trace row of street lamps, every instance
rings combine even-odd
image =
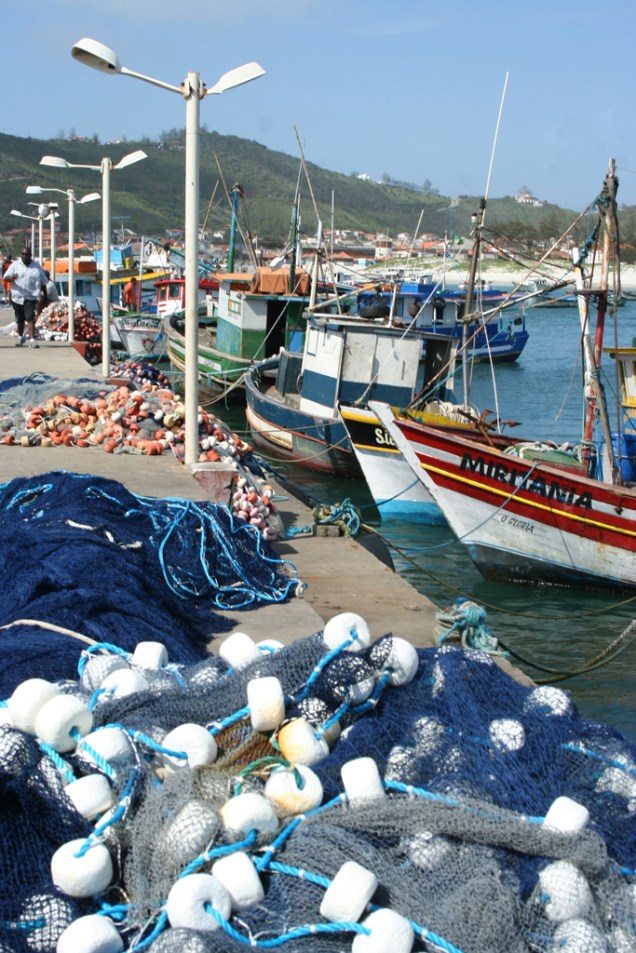
[[[115,52],[100,42],[89,38],[82,38],[72,47],[71,55],[85,65],[105,73],[125,75],[181,95],[186,103],[185,180],[185,367],[184,400],[186,412],[185,443],[185,464],[194,464],[198,459],[198,300],[199,252],[199,175],[200,101],[207,95],[218,94],[261,77],[265,71],[258,63],[252,62],[236,68],[224,74],[213,87],[207,89],[198,72],[189,72],[181,84],[176,86],[131,70],[121,65]],[[40,164],[60,168],[93,169],[102,173],[102,347],[103,352],[102,371],[104,376],[110,375],[110,240],[111,224],[110,201],[110,171],[122,169],[148,156],[140,150],[128,155],[115,164],[107,157],[98,165],[73,164],[62,158],[44,155]],[[46,191],[66,192],[69,205],[69,296],[74,283],[74,205],[99,197],[94,193],[77,200],[73,190],[42,189],[33,185],[26,191],[36,195]],[[73,338],[73,312],[74,298],[69,297],[69,341]]]

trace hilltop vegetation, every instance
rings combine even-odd
[[[183,131],[174,130],[157,140],[101,145],[96,138],[80,141],[63,138],[41,140],[0,135],[0,230],[6,242],[8,232],[27,223],[9,215],[12,208],[34,215],[25,192],[27,184],[66,190],[72,186],[78,197],[89,191],[101,190],[101,174],[87,170],[60,170],[38,165],[43,154],[62,156],[71,163],[98,165],[104,155],[116,161],[133,150],[143,148],[149,159],[111,174],[111,211],[114,229],[120,222],[138,234],[161,237],[167,229],[183,227],[184,208],[184,164]],[[422,191],[385,181],[378,183],[326,170],[307,162],[311,188],[304,175],[300,175],[300,209],[302,232],[312,237],[316,230],[314,198],[325,229],[330,227],[334,204],[333,227],[371,233],[382,232],[394,237],[403,232],[413,236],[421,216],[420,233],[469,235],[471,214],[478,209],[479,196],[462,196],[452,202],[432,187]],[[243,187],[245,221],[261,245],[279,247],[289,236],[293,202],[299,175],[300,159],[262,146],[257,142],[211,132],[201,132],[200,217],[209,230],[225,229],[230,221],[230,205],[226,194],[236,181]],[[578,213],[552,205],[537,207],[521,205],[512,196],[488,201],[486,226],[499,240],[516,239],[524,243],[547,242],[562,234]],[[76,207],[76,234],[88,241],[101,233],[101,205],[97,203]],[[622,240],[636,246],[636,209],[623,211]],[[67,219],[65,196],[52,193],[42,197],[60,201],[63,229]],[[586,238],[583,221],[574,236],[578,242]]]

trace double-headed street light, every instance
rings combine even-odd
[[[34,216],[23,213],[13,208],[10,213],[11,215],[31,220],[31,246],[32,252],[35,248],[35,223],[41,221],[39,216]],[[41,255],[42,235],[40,231],[39,239],[40,243],[40,247],[38,251],[38,260],[41,260]]]
[[[194,464],[198,459],[198,314],[199,247],[199,101],[209,94],[218,94],[258,78],[265,72],[259,64],[252,62],[236,68],[226,73],[209,89],[202,83],[198,72],[189,72],[179,87],[131,70],[121,65],[114,51],[94,39],[82,38],[73,47],[70,54],[85,65],[106,73],[126,75],[181,95],[186,101],[185,186],[185,399],[186,416],[185,437],[185,464]]]
[[[108,157],[103,158],[100,165],[74,164],[62,158],[50,156],[44,156],[40,161],[41,165],[59,168],[86,169],[101,172],[102,176],[102,372],[105,377],[110,376],[110,360],[111,356],[110,325],[111,314],[110,295],[110,245],[111,223],[110,192],[110,176],[111,170],[119,170],[148,157],[142,150],[138,150],[124,157],[116,164]]]
[[[40,230],[39,241],[40,247],[39,256],[40,264],[42,264],[44,254],[43,231],[43,223],[45,218],[49,219],[51,275],[53,280],[55,280],[55,229],[56,225],[55,220],[59,215],[58,211],[59,206],[57,202],[49,202],[45,203],[28,203],[28,204],[37,206],[40,223]]]
[[[88,203],[101,198],[100,194],[96,192],[90,193],[78,199],[73,189],[44,188],[37,186],[28,186],[26,190],[27,194],[39,195],[45,192],[58,192],[66,195],[68,202],[68,240],[69,244],[68,259],[68,339],[71,343],[74,339],[75,278],[74,271],[75,266],[74,257],[75,227],[75,205]],[[55,274],[53,270],[51,279],[55,280]]]
[[[54,215],[57,208],[57,204],[53,202],[53,213],[50,204],[27,203],[37,207],[38,211],[38,215],[29,215],[16,210],[11,210],[10,214],[15,216],[29,219],[32,221],[31,232],[31,248],[33,253],[35,244],[35,227],[33,223],[38,222],[38,243],[37,258],[41,263],[43,256],[43,231],[44,221],[47,217]]]

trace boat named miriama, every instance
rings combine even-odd
[[[612,355],[619,363],[623,387],[622,402],[625,413],[620,432],[612,432],[600,375],[603,336],[610,283],[610,261],[615,265],[613,288],[620,288],[616,193],[617,185],[613,161],[596,204],[598,223],[575,267],[586,375],[584,394],[587,404],[580,452],[558,462],[524,458],[512,441],[508,448],[467,441],[460,435],[413,422],[384,404],[372,404],[372,409],[386,427],[417,478],[422,481],[440,507],[457,536],[484,576],[506,580],[618,588],[636,588],[636,471],[634,467],[636,435],[633,424],[634,390],[634,349],[611,348]],[[601,230],[603,234],[600,284],[593,286],[585,267]],[[593,342],[590,329],[590,301],[598,302]],[[596,429],[602,433],[595,441]]]

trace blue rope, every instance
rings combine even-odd
[[[273,856],[280,848],[296,829],[305,819],[332,809],[346,801],[346,794],[340,794],[325,804],[319,806],[303,814],[298,815],[292,819],[288,825],[282,830],[272,843],[264,849],[262,857],[255,861],[256,870],[260,872],[266,869],[271,862]]]
[[[102,772],[112,779],[116,779],[116,772],[109,763],[91,745],[87,744],[75,729],[71,729],[71,736],[76,739],[78,749],[81,748],[90,756],[90,758]]]
[[[106,830],[124,817],[130,805],[133,791],[139,774],[138,768],[134,767],[130,770],[126,785],[123,790],[120,797],[116,808],[105,822],[97,827],[86,839],[75,855],[78,858],[83,856],[101,837]]]
[[[80,677],[83,673],[90,656],[99,651],[105,651],[108,653],[120,656],[126,659],[130,658],[131,654],[117,646],[109,643],[98,643],[83,650],[79,658],[77,669]]]
[[[250,712],[249,706],[245,706],[220,721],[212,723],[206,726],[207,729],[213,736],[217,734],[222,730],[249,716]]]
[[[69,784],[76,780],[76,778],[70,766],[60,755],[58,752],[46,743],[39,739],[38,740],[39,747],[47,755]]]
[[[323,656],[316,665],[307,680],[300,693],[294,696],[295,701],[303,700],[309,693],[310,689],[313,684],[320,676],[328,664],[355,641],[355,636],[347,639]]]
[[[572,751],[590,758],[598,760],[615,768],[635,778],[636,778],[636,769],[614,759],[586,748],[582,744],[568,743],[562,743],[561,747],[565,750]]]

